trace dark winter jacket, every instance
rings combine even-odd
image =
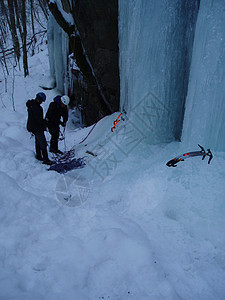
[[[26,103],[27,108],[28,112],[27,129],[29,132],[36,133],[44,131],[46,128],[46,122],[43,118],[43,110],[40,104],[37,100],[28,100]]]
[[[51,129],[55,128],[59,128],[59,125],[67,122],[68,118],[68,114],[67,107],[62,107],[60,103],[58,101],[54,101],[50,103],[48,110],[46,114],[46,119],[48,128]],[[61,116],[63,119],[62,123],[61,121]]]

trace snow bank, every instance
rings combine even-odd
[[[224,299],[225,293],[224,281],[225,275],[224,237],[225,219],[224,195],[225,159],[224,153],[215,152],[210,166],[199,157],[180,162],[176,168],[167,168],[166,162],[177,155],[194,149],[186,149],[185,144],[178,143],[150,145],[146,142],[145,136],[130,119],[120,122],[112,134],[111,129],[118,113],[101,120],[84,143],[78,143],[86,137],[91,128],[72,130],[72,125],[66,129],[66,142],[60,142],[59,147],[68,150],[74,145],[76,157],[86,155],[87,163],[85,168],[73,171],[65,175],[47,171],[47,167],[34,158],[34,141],[25,129],[27,116],[25,101],[34,96],[40,89],[39,85],[42,78],[49,75],[47,67],[47,53],[44,51],[37,56],[31,58],[30,76],[24,79],[18,71],[15,81],[16,95],[16,113],[12,109],[10,100],[11,92],[2,94],[8,106],[0,108],[1,115],[0,130],[0,265],[0,299],[7,299],[112,299],[205,299],[209,300]],[[85,199],[80,205],[72,206],[66,205],[57,198],[58,188],[63,181],[74,186],[77,178],[84,178],[89,190]],[[47,100],[43,105],[45,113],[51,100],[59,92],[55,90],[46,90]],[[79,191],[81,194],[87,192],[81,184],[67,192]],[[97,157],[86,154],[86,150],[96,151]]]

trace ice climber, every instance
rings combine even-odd
[[[43,108],[41,107],[42,101],[43,103],[46,99],[46,95],[42,92],[41,92],[37,94],[35,99],[26,101],[26,104],[28,112],[27,129],[29,132],[33,133],[35,137],[36,159],[37,159],[44,162],[42,163],[49,165],[53,164],[53,163],[48,157],[47,148],[47,144],[44,132],[46,129],[46,122],[43,118]]]
[[[63,153],[58,149],[58,142],[60,129],[60,125],[64,127],[66,126],[66,122],[68,121],[68,114],[67,105],[68,105],[70,101],[69,97],[65,95],[63,96],[57,95],[50,104],[45,118],[47,122],[47,126],[51,135],[50,148],[50,152],[61,154]],[[61,120],[62,117],[62,122]]]

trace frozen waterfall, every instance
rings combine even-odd
[[[48,22],[48,47],[49,55],[50,73],[51,77],[55,80],[56,86],[60,93],[66,93],[67,95],[68,89],[68,78],[67,74],[68,66],[69,42],[68,35],[60,28],[52,15],[50,14]]]
[[[199,12],[196,27],[190,76],[187,100],[186,105],[184,123],[182,139],[190,145],[199,143],[220,151],[225,151],[225,16],[225,4],[223,0],[201,0]]]
[[[223,117],[225,113],[225,103],[223,99],[225,95],[225,44],[225,20],[224,16],[225,8],[223,0],[201,0],[199,7],[199,1],[157,0],[126,1],[119,0],[119,36],[120,58],[121,96],[121,110],[127,111],[129,117],[145,134],[150,143],[167,142],[180,139],[183,130],[182,139],[189,144],[194,145],[201,143],[207,147],[225,150],[225,123]]]
[[[189,72],[192,50],[194,30],[198,8],[197,1],[158,0],[150,1],[146,0],[136,1],[125,1],[121,0],[119,3],[119,23],[121,94],[121,109],[127,111],[147,136],[150,143],[167,142],[180,138],[182,129],[185,96],[187,92]]]

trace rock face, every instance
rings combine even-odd
[[[120,82],[119,77],[119,58],[118,35],[118,0],[83,0],[81,1],[77,0],[73,2],[72,13],[79,31],[82,42],[100,87],[112,111],[117,111],[119,108]],[[96,121],[101,117],[93,99],[97,87],[93,85],[93,90],[90,92],[90,87],[85,89],[85,84],[80,79],[82,75],[78,75],[75,71],[73,93],[75,103],[80,105],[83,110],[84,120],[86,124],[90,124]],[[76,50],[76,44],[74,44],[75,52]]]

